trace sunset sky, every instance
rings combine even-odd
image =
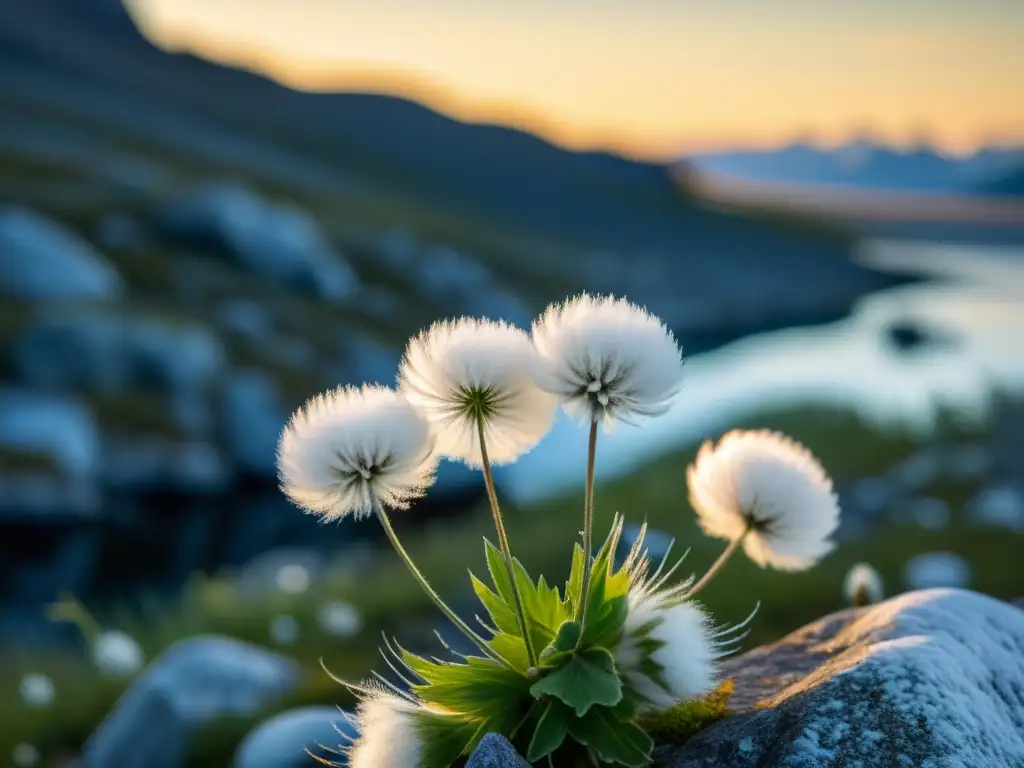
[[[966,152],[985,142],[1024,142],[1024,0],[653,0],[156,0],[127,0],[145,32],[159,44],[258,69],[296,87],[323,90],[368,90],[406,95],[461,118],[518,125],[573,147],[608,147],[639,156],[666,157],[702,148],[777,144],[801,137],[832,144],[867,131],[879,139],[903,146],[924,139],[952,152]]]

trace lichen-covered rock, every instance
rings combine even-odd
[[[348,765],[347,758],[342,748],[356,738],[358,734],[353,722],[346,714],[335,707],[316,706],[291,710],[278,714],[259,725],[245,737],[234,757],[233,768],[312,768],[324,761],[340,766]]]
[[[123,293],[124,287],[120,276],[110,263],[88,243],[59,224],[26,208],[12,207],[0,210],[0,293],[27,300],[50,299],[116,299]]]
[[[529,768],[529,765],[506,738],[498,734],[491,733],[484,736],[466,764],[466,768]]]
[[[735,681],[735,695],[730,704],[738,713],[711,726],[680,747],[659,747],[659,763],[667,768],[698,768],[727,765],[733,768],[901,768],[1018,768],[1024,764],[1024,612],[1006,603],[965,590],[937,589],[908,593],[872,607],[833,614],[769,646],[762,647],[726,663],[722,673]]]
[[[250,717],[275,698],[290,692],[299,683],[300,671],[294,662],[271,651],[225,637],[205,636],[180,641],[162,654],[139,676],[87,742],[83,751],[81,768],[183,768],[190,737],[198,727],[218,717]]]

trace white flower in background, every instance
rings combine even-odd
[[[109,630],[100,634],[95,641],[92,648],[93,661],[98,670],[104,674],[113,677],[126,677],[134,675],[143,667],[145,662],[143,650],[137,641],[129,635],[119,630]]]
[[[298,595],[303,593],[308,589],[310,582],[310,573],[308,568],[303,565],[294,563],[285,565],[279,568],[275,576],[275,582],[277,586],[281,591],[291,595]]]
[[[352,637],[360,633],[363,627],[363,620],[358,610],[350,604],[338,601],[331,601],[321,607],[318,614],[318,621],[324,632],[337,637]]]
[[[488,457],[492,464],[507,463],[534,447],[552,426],[557,406],[555,398],[538,388],[533,376],[536,369],[535,352],[526,332],[507,323],[473,318],[437,322],[409,341],[400,365],[399,390],[434,424],[438,451],[446,457],[461,460],[471,467],[482,466],[477,420],[482,416]]]
[[[680,350],[672,334],[660,320],[643,309],[623,299],[584,294],[556,305],[552,305],[533,323],[532,336],[541,363],[538,379],[540,386],[560,397],[567,414],[585,421],[621,421],[629,423],[638,417],[656,416],[666,412],[681,386],[683,366]]]
[[[278,448],[278,469],[283,492],[297,505],[328,520],[339,519],[350,514],[358,518],[373,514],[375,503],[394,508],[407,508],[411,501],[423,495],[432,482],[436,462],[433,457],[430,425],[408,401],[393,390],[375,385],[340,388],[312,399],[293,416],[283,433]]]
[[[282,615],[275,618],[270,625],[269,632],[273,642],[279,645],[292,645],[297,641],[299,634],[299,627],[297,622],[291,615]]]
[[[743,535],[743,550],[756,564],[788,571],[808,569],[835,547],[829,538],[839,524],[839,507],[831,480],[811,453],[800,444],[777,432],[735,430],[725,435],[716,446],[710,441],[703,445],[687,471],[690,500],[703,530],[709,536],[735,541]]]
[[[349,768],[414,768],[419,765],[423,750],[422,741],[417,731],[415,715],[423,706],[386,691],[375,691],[363,698],[358,705],[354,718],[359,736],[347,750]]]
[[[55,699],[55,687],[51,678],[41,673],[30,673],[23,676],[19,685],[19,693],[23,701],[30,706],[40,708],[50,707]]]
[[[41,757],[39,751],[34,745],[22,742],[16,745],[12,751],[11,757],[14,764],[17,768],[32,768],[38,764]]]
[[[849,603],[854,606],[864,606],[874,604],[884,600],[884,589],[882,579],[877,570],[868,563],[857,563],[847,572],[844,582],[844,595]]]

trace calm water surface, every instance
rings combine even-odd
[[[883,291],[864,298],[844,320],[823,326],[787,330],[757,335],[688,360],[684,387],[671,412],[640,427],[619,426],[599,439],[597,473],[602,479],[627,472],[639,464],[680,447],[712,431],[725,430],[741,418],[767,408],[794,405],[816,405],[855,411],[872,424],[928,430],[940,405],[956,406],[968,419],[984,419],[993,386],[1018,391],[1024,390],[1024,249],[870,240],[862,245],[858,258],[874,268],[917,272],[933,280]],[[500,472],[504,490],[523,503],[579,486],[585,475],[586,431],[561,415],[553,430],[534,451]],[[914,320],[950,340],[901,355],[887,343],[884,332],[891,321]]]

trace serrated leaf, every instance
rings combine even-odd
[[[581,546],[577,542],[574,546],[571,566],[570,575],[566,585],[564,605],[569,612],[574,615],[579,605],[581,597],[584,563],[584,552]]]
[[[514,606],[514,598],[511,580],[504,556],[499,549],[492,544],[488,539],[484,538],[486,562],[491,579],[497,593],[507,605]]]
[[[422,768],[448,768],[471,748],[471,744],[480,727],[478,722],[461,715],[446,715],[423,709],[414,711],[415,726],[422,745],[419,764]]]
[[[530,667],[527,649],[524,640],[519,636],[518,632],[514,635],[502,632],[487,641],[488,646],[503,658],[509,662],[520,672],[524,674]]]
[[[528,748],[526,757],[529,762],[533,763],[552,753],[561,746],[568,734],[569,721],[572,717],[571,711],[558,701],[554,699],[550,699],[545,703],[543,711],[535,729]]]
[[[487,611],[495,628],[501,632],[519,636],[520,632],[519,623],[514,607],[505,601],[474,575],[470,573],[473,588],[478,598]]]
[[[569,722],[569,734],[578,742],[593,749],[604,761],[632,768],[640,768],[650,765],[654,742],[640,727],[630,720],[618,719],[612,710],[606,707],[593,707],[583,717],[574,719]]]
[[[553,696],[573,708],[578,716],[582,716],[596,705],[614,706],[622,699],[622,686],[611,654],[603,648],[595,648],[574,653],[564,664],[530,686],[530,694],[538,699],[546,695]]]
[[[618,596],[590,606],[586,622],[586,626],[583,631],[581,646],[587,648],[594,646],[608,648],[614,646],[622,635],[628,615],[628,598],[624,596]]]

